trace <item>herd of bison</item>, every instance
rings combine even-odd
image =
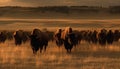
[[[118,30],[111,30],[101,29],[100,31],[94,30],[74,30],[70,27],[66,27],[65,29],[60,29],[62,28],[57,29],[55,32],[51,31],[42,31],[39,29],[35,29],[32,31],[26,31],[22,30],[14,31],[1,31],[0,34],[0,43],[4,43],[7,40],[13,40],[15,41],[15,45],[18,46],[19,46],[24,43],[29,42],[30,42],[30,44],[34,54],[36,54],[39,48],[41,53],[43,49],[45,52],[48,45],[49,40],[50,41],[55,42],[58,47],[64,46],[65,50],[66,48],[67,53],[70,53],[73,47],[81,43],[81,41],[84,41],[90,43],[96,44],[100,44],[102,46],[106,46],[106,44],[112,44],[114,42],[118,42],[120,38],[120,31]]]

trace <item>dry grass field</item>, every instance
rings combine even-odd
[[[58,48],[55,43],[56,42],[49,42],[49,44],[46,52],[41,53],[37,52],[37,55],[32,54],[32,50],[29,42],[20,46],[16,46],[15,47],[14,40],[12,41],[7,41],[3,44],[2,42],[0,45],[0,69],[53,69],[51,68],[56,69],[120,69],[120,40],[119,42],[115,42],[111,45],[106,45],[105,47],[98,45],[100,44],[93,45],[95,44],[90,44],[86,42],[82,41],[81,44],[76,47],[73,48],[71,54],[66,53],[66,49],[65,51],[64,47]],[[54,31],[58,28],[65,28],[66,26],[70,26],[75,30],[98,30],[98,31],[103,28],[108,29],[106,30],[112,29],[112,30],[116,29],[120,30],[120,19],[108,19],[104,20],[98,19],[95,20],[91,19],[70,19],[0,19],[0,30],[16,30],[20,29],[25,30],[33,30],[34,28],[38,28],[42,30],[48,29],[46,30]]]
[[[4,44],[0,44],[0,68],[3,69],[19,69],[23,68],[24,69],[41,69],[39,68],[46,69],[50,69],[52,68],[59,69],[63,68],[66,69],[70,68],[68,69],[119,69],[120,67],[120,46],[119,48],[120,43],[115,43],[111,46],[112,45],[108,45],[105,48],[100,46],[101,45],[96,45],[85,43],[84,42],[77,46],[76,48],[74,47],[71,54],[66,53],[66,52],[64,48],[65,47],[61,47],[60,49],[56,46],[54,42],[49,42],[49,45],[46,52],[42,53],[37,52],[37,55],[33,55],[32,50],[30,47],[29,43],[24,44],[20,46],[15,46],[13,42],[14,41],[9,42],[5,41],[7,42]]]

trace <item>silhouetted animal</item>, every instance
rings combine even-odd
[[[54,39],[54,32],[50,31],[47,31],[44,33],[48,34],[49,38],[48,37],[49,41],[53,41]]]
[[[76,40],[75,35],[73,32],[72,28],[70,27],[68,27],[66,28],[65,29],[62,33],[62,36],[61,37],[63,41],[65,49],[66,49],[68,53],[70,53],[74,45],[76,45],[76,43],[75,38]]]
[[[32,34],[31,37],[31,47],[33,51],[34,54],[36,54],[36,53],[40,48],[40,54],[42,51],[44,47],[45,52],[46,51],[46,47],[48,46],[49,37],[47,33],[43,32],[38,29],[34,29]]]
[[[23,35],[22,39],[23,43],[25,43],[30,40],[31,32],[32,31],[23,31]]]
[[[93,33],[92,31],[91,39],[92,43],[96,44],[98,41],[98,36],[97,38],[98,33],[95,29]]]
[[[114,39],[114,32],[113,34],[112,30],[109,30],[108,34],[107,32],[107,36],[106,40],[107,38],[107,43],[110,44],[112,44]]]
[[[82,33],[79,31],[76,30],[72,32],[76,35],[73,36],[75,36],[74,43],[75,47],[81,43],[82,37]]]
[[[61,39],[62,29],[57,29],[57,30],[54,34],[54,38],[57,45],[59,47],[63,45],[63,40]]]
[[[2,31],[0,34],[0,43],[4,43],[7,39],[7,35],[6,31]]]
[[[119,41],[120,38],[120,34],[119,30],[115,30],[114,35],[114,41]]]
[[[29,39],[31,34],[30,33],[30,32],[25,31],[21,30],[17,30],[19,31],[16,31],[14,36],[15,40],[15,45],[21,45],[23,43],[27,42]]]
[[[87,33],[87,37],[86,35],[87,39],[87,42],[90,43],[92,42],[92,31],[89,30]]]
[[[5,34],[7,34],[7,39],[9,40],[13,40],[14,36],[14,32],[13,31],[9,31]]]
[[[14,36],[15,40],[15,45],[21,45],[22,43],[23,34],[23,30],[20,30],[16,31],[16,32]]]
[[[99,34],[98,33],[99,44],[103,45],[101,46],[106,45],[106,32],[108,32],[104,29],[103,28]]]

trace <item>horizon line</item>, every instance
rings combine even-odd
[[[63,5],[57,6],[59,5],[55,5],[51,6],[0,6],[1,7],[31,7],[35,8],[40,7],[98,7],[105,8],[110,7],[119,6],[120,8],[120,5],[107,6],[93,6],[81,5],[82,6],[71,5],[67,6],[69,5]]]

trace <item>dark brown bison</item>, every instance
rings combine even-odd
[[[36,54],[39,49],[40,49],[40,54],[42,51],[44,47],[45,52],[46,50],[47,45],[48,46],[49,37],[47,33],[43,32],[38,29],[34,29],[32,34],[31,37],[31,46],[34,54]]]
[[[81,31],[75,30],[72,32],[75,34],[74,45],[76,46],[80,44],[82,39],[82,35]]]
[[[107,34],[107,38],[106,36],[107,42],[108,44],[112,44],[114,40],[114,32],[113,34],[112,30],[109,30]]]
[[[120,34],[119,30],[115,30],[114,35],[114,39],[115,43],[117,40],[118,42],[120,38]]]
[[[106,41],[107,31],[108,30],[102,29],[100,33],[98,34],[99,44],[103,46],[104,45],[106,45]]]
[[[1,31],[0,36],[0,42],[3,43],[7,40],[13,40],[14,36],[13,38],[14,32],[10,31]]]
[[[21,45],[22,43],[23,34],[23,30],[20,30],[16,31],[16,32],[14,36],[15,40],[15,45]]]
[[[48,33],[49,38],[48,36],[49,41],[53,41],[54,39],[54,32],[52,31],[44,31],[47,35]]]
[[[23,31],[23,35],[22,39],[23,43],[25,43],[29,41],[30,40],[31,32],[32,31]]]
[[[9,40],[13,40],[14,36],[14,32],[13,31],[9,31],[5,34],[7,34],[7,39]]]
[[[92,43],[97,44],[98,40],[98,35],[97,37],[98,33],[95,29],[93,33],[92,31],[91,39]]]
[[[29,38],[31,34],[30,33],[30,32],[25,31],[21,30],[17,30],[19,31],[16,31],[14,36],[15,40],[15,45],[21,45],[21,44],[26,42],[31,38]]]
[[[75,34],[74,35],[73,31],[71,27],[69,27],[65,28],[65,29],[62,33],[61,37],[63,41],[64,46],[68,53],[70,53],[74,45],[76,45],[76,41]]]
[[[57,30],[54,34],[54,39],[56,43],[57,46],[59,47],[63,45],[63,40],[61,39],[62,29],[57,29]]]
[[[0,34],[0,43],[4,43],[7,39],[7,32],[6,31],[2,31]]]
[[[89,43],[93,42],[92,41],[92,31],[89,30],[87,33],[87,37],[86,35],[87,39],[86,41]]]
[[[83,31],[80,31],[81,36],[81,40],[85,41],[86,40],[86,36],[87,32],[85,30],[81,30]]]

